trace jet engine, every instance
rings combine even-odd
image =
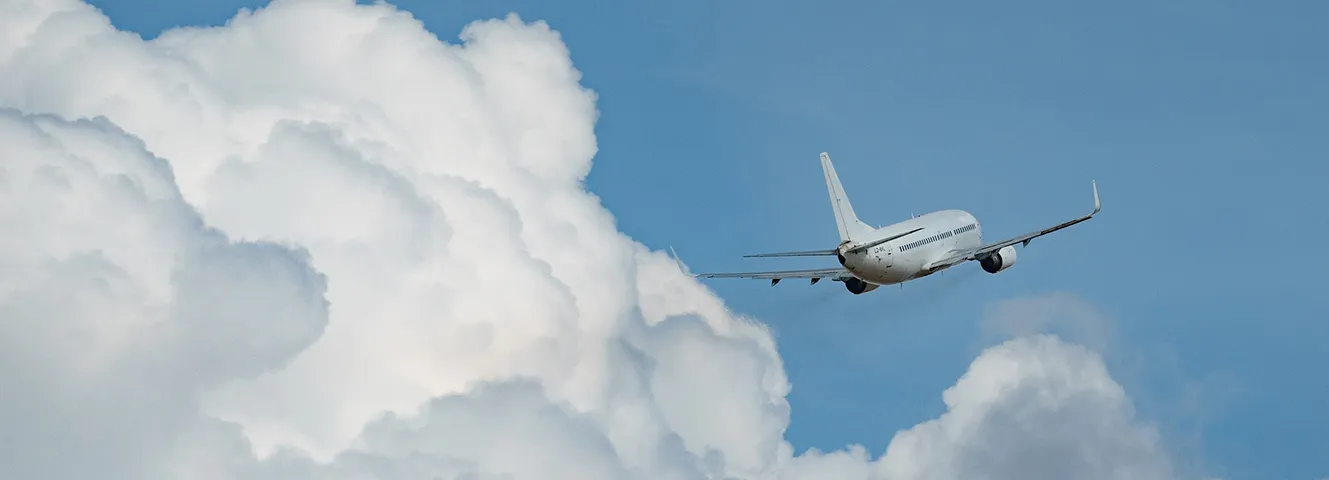
[[[980,260],[981,267],[988,273],[994,274],[1013,266],[1016,262],[1017,257],[1014,245],[1004,247]]]
[[[847,290],[856,295],[862,294],[874,290],[881,285],[865,282],[857,278],[851,278],[844,281]]]

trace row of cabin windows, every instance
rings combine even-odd
[[[901,246],[900,251],[902,252],[938,241],[976,229],[976,224],[970,224],[951,231],[944,232],[940,234],[935,235]]]

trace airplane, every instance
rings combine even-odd
[[[1088,220],[1101,210],[1096,181],[1092,181],[1094,200],[1094,210],[1087,215],[1047,228],[984,245],[981,225],[973,215],[963,210],[940,210],[877,229],[859,220],[841,184],[828,154],[822,151],[820,158],[841,243],[836,248],[824,250],[752,254],[744,257],[835,256],[842,267],[834,268],[736,273],[700,273],[692,276],[703,278],[736,278],[769,279],[772,286],[787,278],[808,278],[812,285],[825,278],[844,283],[847,290],[856,296],[886,285],[893,285],[928,276],[971,260],[978,262],[984,271],[994,275],[1016,264],[1016,243],[1026,247],[1034,239]]]

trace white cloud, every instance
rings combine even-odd
[[[882,461],[894,478],[1167,478],[1171,468],[1154,429],[1137,426],[1132,407],[1124,391],[1110,377],[1100,357],[1084,347],[1066,344],[1055,337],[1040,335],[1011,340],[980,355],[959,382],[943,394],[949,411],[941,417],[896,435]]]
[[[7,393],[0,397],[0,478],[691,478],[1161,478],[1171,471],[1150,430],[1133,420],[1128,399],[1092,352],[1045,337],[1021,338],[987,350],[947,395],[948,414],[899,434],[880,460],[862,448],[795,455],[781,437],[789,421],[788,382],[771,336],[762,325],[733,315],[706,288],[680,273],[672,261],[617,232],[613,218],[581,184],[595,152],[595,96],[583,87],[556,32],[512,18],[473,23],[458,46],[442,43],[405,12],[346,1],[290,0],[240,15],[223,27],[173,30],[150,43],[115,29],[94,8],[72,0],[0,0],[0,226],[0,383]]]

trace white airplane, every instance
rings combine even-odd
[[[753,254],[746,257],[835,256],[842,267],[835,268],[737,273],[706,273],[693,275],[702,278],[739,278],[770,279],[773,286],[784,278],[810,278],[813,285],[823,278],[843,282],[850,292],[856,295],[874,290],[883,285],[897,284],[924,277],[970,260],[977,260],[985,272],[994,274],[1013,266],[1016,261],[1015,243],[1027,247],[1031,240],[1090,219],[1101,210],[1096,182],[1093,180],[1094,208],[1090,214],[1052,227],[983,245],[981,226],[973,215],[961,210],[942,210],[880,228],[874,228],[858,219],[835,171],[828,154],[823,152],[820,157],[841,242],[837,248],[828,250]]]

